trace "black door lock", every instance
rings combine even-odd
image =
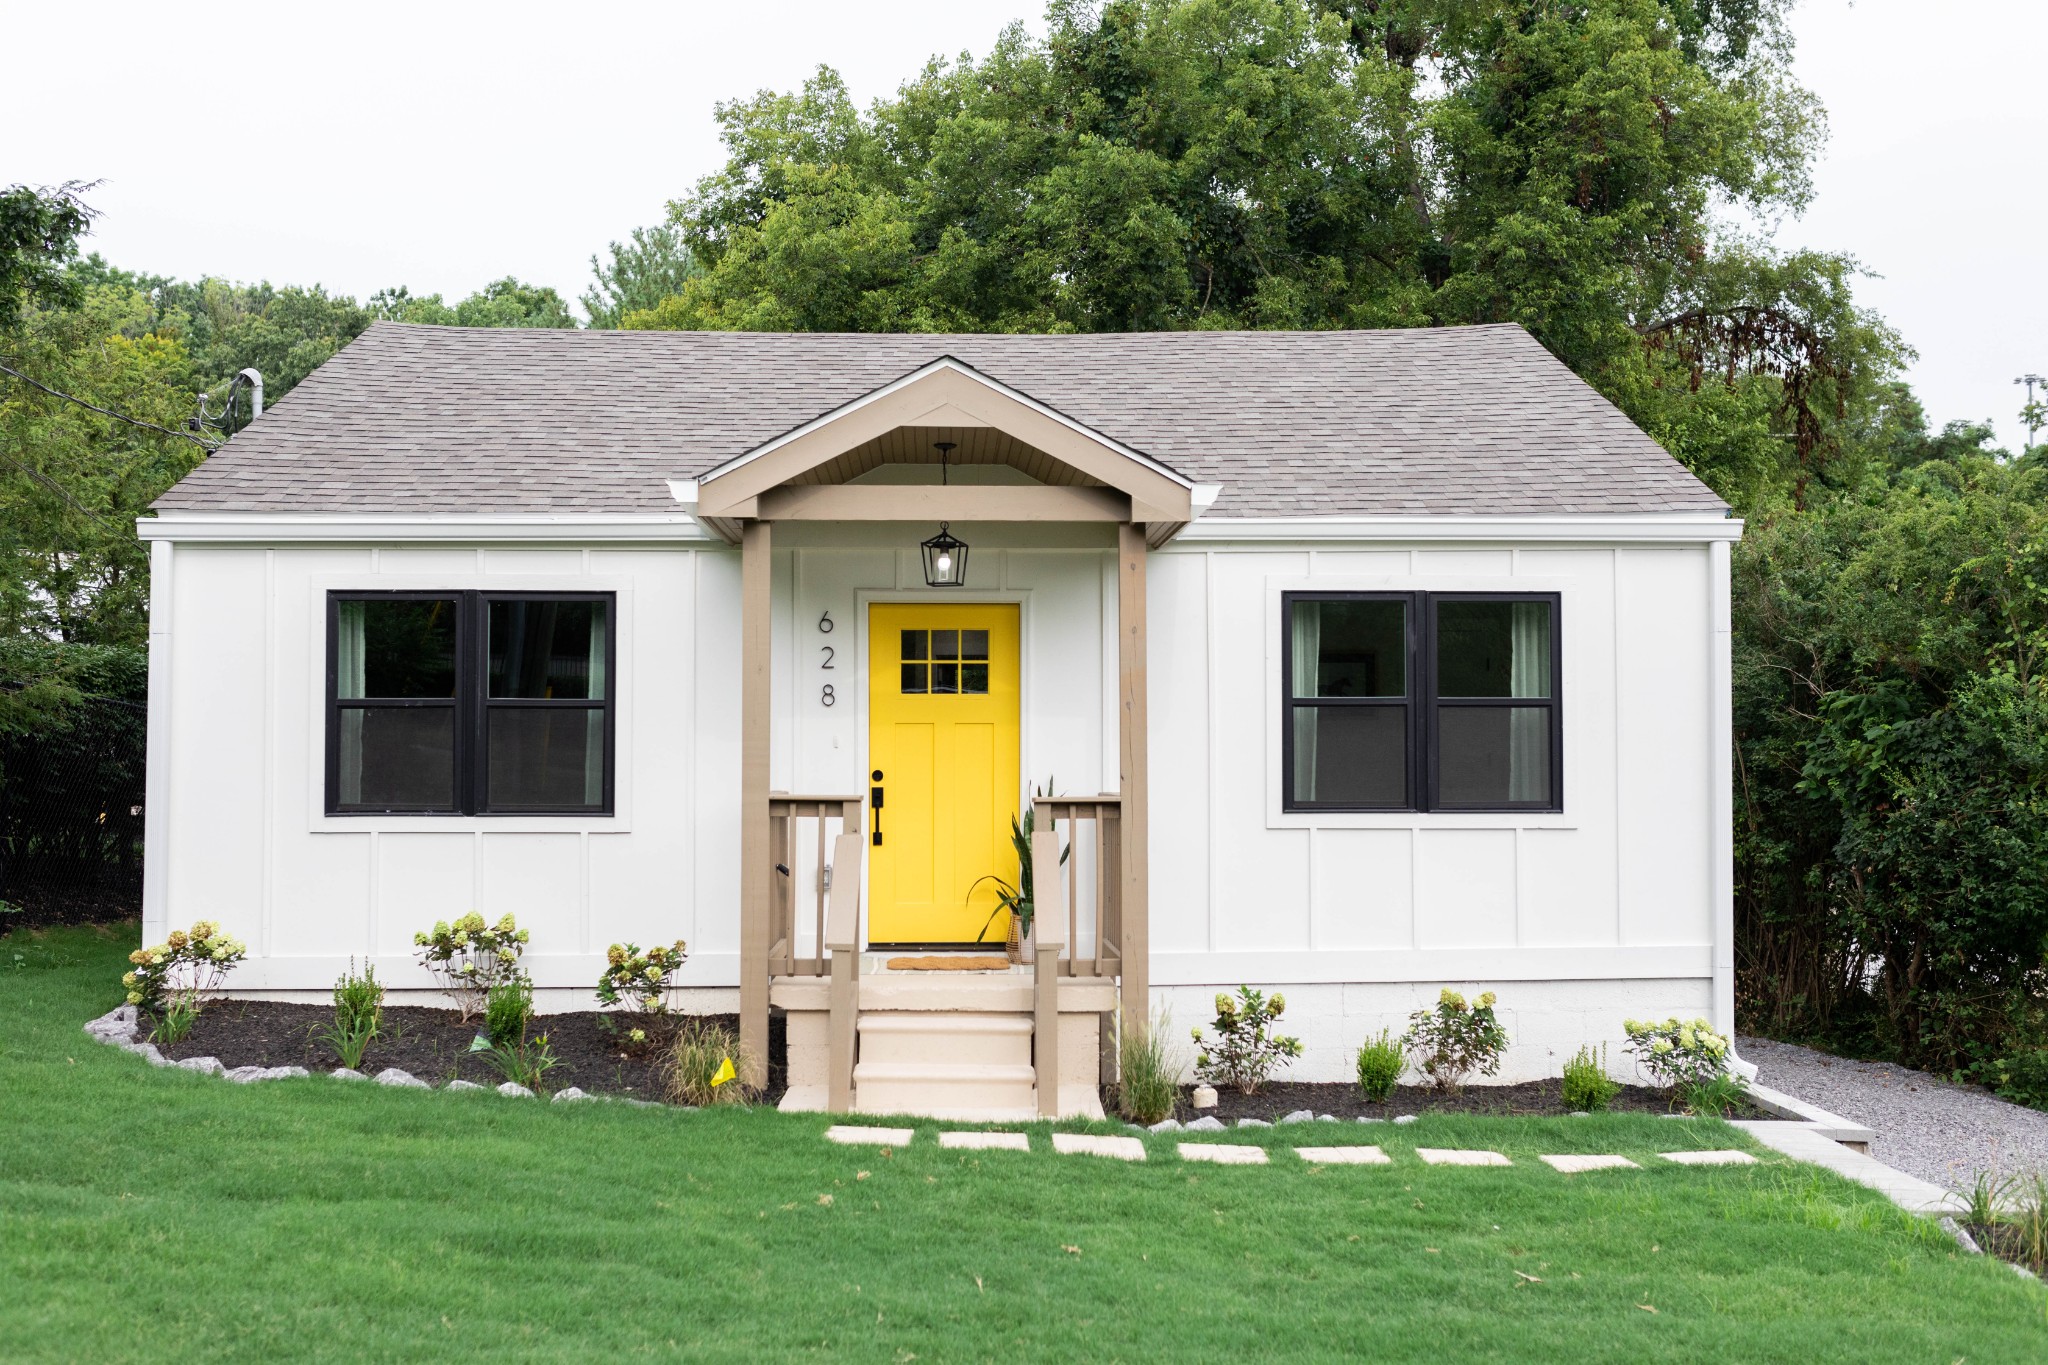
[[[871,786],[871,804],[873,815],[871,824],[872,832],[872,845],[877,846],[883,845],[883,837],[880,825],[880,813],[884,805],[884,789],[880,784],[884,775],[881,769],[872,771],[872,780],[876,785]]]

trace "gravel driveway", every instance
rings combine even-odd
[[[1737,1039],[1737,1054],[1758,1066],[1760,1083],[1872,1128],[1878,1135],[1869,1153],[1880,1162],[1938,1184],[1967,1192],[1979,1170],[1999,1174],[2048,1172],[2048,1113],[2008,1103],[1977,1087],[1956,1085],[1897,1065],[1847,1060],[1790,1044],[1745,1037]]]

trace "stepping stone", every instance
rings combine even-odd
[[[1737,1150],[1699,1150],[1695,1151],[1669,1152],[1659,1154],[1663,1159],[1684,1165],[1721,1165],[1754,1164],[1757,1158],[1746,1152]]]
[[[1055,1151],[1061,1154],[1084,1154],[1130,1161],[1143,1161],[1147,1159],[1144,1144],[1136,1137],[1108,1136],[1057,1132],[1051,1135]]]
[[[1193,1132],[1224,1131],[1225,1125],[1215,1115],[1206,1115],[1184,1125],[1183,1131]]]
[[[836,1125],[826,1129],[825,1138],[829,1141],[845,1145],[862,1145],[866,1144],[896,1146],[907,1146],[913,1141],[915,1130],[908,1128],[890,1128],[859,1125]]]
[[[1613,1155],[1566,1154],[1562,1155],[1542,1155],[1539,1159],[1561,1173],[1578,1173],[1596,1170],[1618,1168],[1640,1169],[1637,1163],[1623,1156]]]
[[[1178,1152],[1183,1160],[1209,1162],[1217,1164],[1267,1164],[1269,1158],[1265,1149],[1257,1146],[1183,1142],[1178,1145]]]
[[[1301,1159],[1315,1164],[1330,1165],[1380,1165],[1391,1164],[1391,1160],[1377,1145],[1359,1145],[1355,1146],[1298,1147],[1294,1150]]]
[[[1415,1154],[1428,1164],[1452,1166],[1509,1166],[1513,1163],[1502,1154],[1493,1151],[1474,1149],[1439,1149],[1418,1147]]]
[[[389,1086],[417,1088],[431,1088],[427,1082],[402,1069],[396,1068],[387,1068],[372,1078],[378,1083]]]
[[[972,1150],[1006,1150],[1029,1151],[1028,1135],[1021,1132],[993,1132],[951,1131],[939,1133],[939,1144],[942,1148]]]

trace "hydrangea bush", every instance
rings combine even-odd
[[[1497,997],[1489,990],[1470,1003],[1458,992],[1444,988],[1434,1010],[1418,1010],[1410,1016],[1410,1026],[1402,1041],[1416,1070],[1440,1093],[1456,1092],[1473,1074],[1491,1076],[1498,1072],[1509,1037],[1493,1012]]]
[[[431,931],[415,933],[416,957],[453,999],[465,1024],[477,1015],[493,986],[509,981],[518,973],[518,961],[529,939],[528,931],[519,929],[509,913],[492,926],[478,913],[473,911],[451,923],[438,921]]]
[[[612,944],[607,953],[607,967],[601,975],[596,991],[599,1000],[605,1008],[624,1008],[642,1014],[661,1015],[667,1012],[668,995],[675,975],[685,963],[688,955],[685,941],[678,940],[670,947],[655,945],[644,952],[635,944]]]
[[[1682,1021],[1674,1017],[1661,1023],[1626,1019],[1623,1025],[1628,1041],[1626,1046],[1636,1060],[1639,1071],[1660,1088],[1679,1090],[1713,1080],[1727,1072],[1731,1046],[1727,1037],[1714,1032],[1705,1020]]]
[[[222,932],[214,922],[201,920],[186,930],[173,930],[165,943],[137,950],[128,956],[133,969],[122,977],[127,1003],[160,1018],[175,1005],[185,1013],[196,1014],[203,1002],[218,992],[227,972],[246,957],[245,943]]]
[[[1215,999],[1217,1015],[1212,1027],[1216,1038],[1208,1040],[1199,1026],[1190,1032],[1201,1049],[1195,1068],[1200,1079],[1211,1085],[1228,1085],[1247,1095],[1255,1094],[1282,1064],[1301,1055],[1302,1045],[1297,1038],[1271,1034],[1270,1027],[1285,1011],[1284,997],[1277,992],[1269,998],[1247,986],[1241,986],[1235,997],[1221,992]]]

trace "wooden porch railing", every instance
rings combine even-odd
[[[1060,836],[1060,846],[1070,850],[1063,867],[1055,856],[1050,879],[1034,858],[1034,893],[1038,901],[1036,924],[1045,924],[1049,892],[1057,888],[1064,921],[1061,937],[1068,950],[1057,967],[1062,976],[1119,976],[1124,936],[1122,913],[1122,827],[1120,798],[1114,794],[1089,797],[1037,797],[1033,802],[1038,832]]]
[[[823,941],[830,954],[828,1038],[828,1109],[834,1113],[854,1112],[853,1078],[858,1030],[860,941],[858,910],[863,839],[857,829],[842,834],[836,839],[832,864],[835,873],[829,893],[829,910]]]
[[[1060,839],[1052,829],[1035,830],[1031,845],[1037,913],[1034,917],[1033,1003],[1034,1007],[1033,1057],[1038,1111],[1041,1117],[1056,1118],[1059,1114],[1060,1063],[1058,981],[1069,916],[1062,912],[1067,892],[1060,879]]]
[[[826,971],[828,889],[838,886],[838,860],[826,857],[834,847],[829,826],[834,819],[842,823],[840,837],[860,834],[863,801],[860,796],[810,796],[770,793],[769,838],[771,873],[769,888],[769,975],[823,976]],[[859,856],[844,871],[852,879],[857,903]]]

